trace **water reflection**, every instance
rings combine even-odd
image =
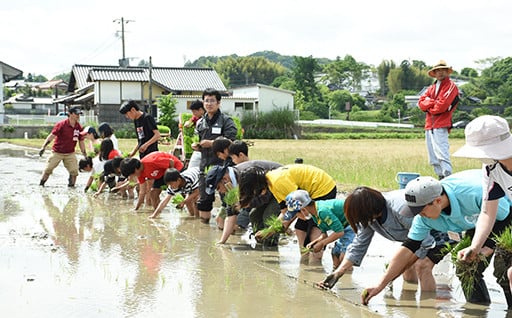
[[[507,317],[503,301],[494,302],[490,307],[469,305],[462,302],[457,287],[432,293],[418,294],[416,285],[396,284],[368,307],[359,305],[359,294],[362,288],[380,277],[389,253],[394,251],[395,246],[376,240],[362,266],[342,278],[333,291],[321,291],[313,288],[313,283],[323,278],[331,266],[329,252],[320,264],[301,259],[294,237],[287,237],[278,248],[252,248],[246,233],[233,234],[226,246],[214,245],[221,233],[213,226],[205,226],[182,211],[165,210],[160,219],[148,220],[148,212],[134,213],[133,202],[111,194],[95,198],[82,192],[80,186],[73,190],[61,185],[40,188],[37,183],[45,162],[44,158],[32,158],[29,151],[0,151],[0,185],[4,190],[1,195],[0,232],[0,284],[11,288],[0,288],[0,315],[7,317],[25,317],[36,316],[49,317],[294,317],[306,315],[316,317],[402,317],[423,316],[470,317],[474,316]],[[67,176],[64,167],[58,167],[53,178],[57,184]],[[84,184],[88,176],[80,174],[77,184]],[[435,278],[441,278],[450,271],[445,269]],[[499,298],[496,291],[491,291],[493,300]]]

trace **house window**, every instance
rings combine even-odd
[[[254,110],[254,106],[253,103],[249,103],[235,102],[235,111],[250,111]]]

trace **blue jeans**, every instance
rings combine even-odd
[[[355,234],[352,229],[350,225],[344,229],[344,235],[337,240],[331,252],[331,254],[337,257],[339,257],[341,253],[345,254],[346,252],[347,247],[351,244],[355,236]]]

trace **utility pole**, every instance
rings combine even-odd
[[[155,110],[153,106],[152,93],[152,81],[153,83],[152,76],[152,58],[150,55],[149,60],[149,101],[150,113],[155,119],[157,118],[156,109]]]
[[[121,29],[122,49],[122,59],[120,60],[119,61],[120,66],[128,66],[128,61],[125,56],[125,30],[124,26],[130,22],[136,22],[133,20],[125,20],[124,17],[119,18],[121,19],[114,19],[113,22],[116,23],[121,24]]]

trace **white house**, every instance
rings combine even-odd
[[[221,100],[221,110],[228,114],[242,118],[245,112],[267,112],[279,109],[294,109],[294,92],[273,87],[261,84],[254,84],[241,87],[237,87],[230,90],[228,96],[223,96]],[[173,96],[178,102],[176,106],[177,113],[183,112],[187,112],[192,101],[196,99],[201,99],[201,95],[196,95],[182,96]]]
[[[0,95],[0,124],[3,124],[4,122],[5,113],[3,101],[4,98],[3,93],[3,83],[8,81],[22,74],[22,71],[7,64],[1,61],[0,62],[0,76],[1,80]]]

